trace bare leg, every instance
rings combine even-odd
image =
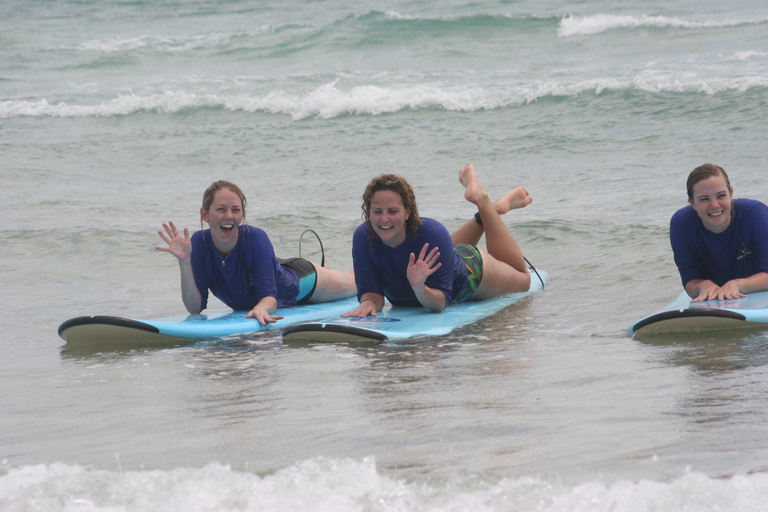
[[[500,198],[493,203],[496,211],[499,215],[504,214],[513,209],[522,208],[532,203],[532,198],[526,189],[522,187],[517,187]],[[477,220],[472,219],[451,234],[453,244],[463,243],[473,245],[477,245],[485,231],[484,226],[477,223]]]
[[[461,243],[477,246],[484,232],[484,227],[477,223],[475,219],[472,219],[459,228],[451,234],[451,237],[453,245]]]
[[[500,216],[495,205],[490,199],[487,193],[475,175],[472,163],[468,164],[459,172],[459,180],[465,188],[465,199],[472,203],[477,205],[486,235],[487,253],[483,252],[484,260],[484,275],[476,295],[477,299],[488,298],[499,294],[527,290],[530,285],[530,276],[521,249]],[[531,201],[523,200],[520,204],[527,205]]]
[[[357,293],[354,276],[354,270],[350,270],[345,272],[321,266],[313,262],[316,272],[317,284],[314,292],[310,298],[308,303],[314,303],[329,302],[339,300],[353,296]]]

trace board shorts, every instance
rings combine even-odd
[[[309,302],[317,286],[317,276],[315,266],[309,261],[302,258],[292,258],[284,259],[278,258],[278,263],[283,267],[295,272],[299,278],[299,290],[297,298],[297,305],[303,305]]]
[[[471,299],[479,286],[483,276],[483,260],[479,249],[472,245],[460,243],[454,246],[454,251],[461,257],[465,264],[467,269],[467,281],[457,296],[451,302],[455,304],[461,303]]]

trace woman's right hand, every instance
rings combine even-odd
[[[355,310],[347,312],[342,314],[341,317],[355,317],[362,318],[367,316],[371,316],[376,317],[379,308],[373,298],[363,298],[359,305]]]
[[[184,228],[182,236],[173,222],[163,224],[166,234],[162,231],[157,231],[160,236],[168,245],[168,247],[156,246],[155,249],[161,251],[168,252],[175,256],[180,261],[186,261],[190,258],[192,251],[192,246],[188,228]]]

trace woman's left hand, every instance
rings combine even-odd
[[[737,280],[731,280],[719,288],[717,292],[717,298],[720,300],[729,300],[741,298],[748,296],[741,292]]]
[[[246,318],[255,318],[263,326],[269,323],[273,323],[279,320],[284,318],[284,316],[271,315],[263,305],[257,304],[246,316]]]
[[[413,253],[410,254],[407,270],[407,277],[411,286],[415,289],[422,287],[425,283],[427,278],[440,268],[441,263],[437,262],[440,255],[438,247],[433,248],[427,255],[428,244],[425,243],[417,259]]]

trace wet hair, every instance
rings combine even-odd
[[[723,176],[727,187],[729,191],[732,191],[732,187],[728,176],[726,172],[722,167],[710,163],[706,163],[692,170],[687,179],[687,193],[690,200],[693,200],[693,191],[695,184],[712,177]]]
[[[406,230],[408,234],[415,238],[418,233],[418,229],[421,222],[418,211],[415,195],[413,189],[406,179],[400,176],[392,174],[383,174],[372,179],[364,191],[362,204],[363,216],[369,229],[369,233],[373,233],[370,223],[370,213],[372,198],[376,192],[388,190],[395,192],[400,196],[403,206],[409,213],[409,217],[406,223]]]
[[[245,196],[241,189],[235,184],[229,181],[224,180],[220,180],[212,183],[204,192],[202,202],[202,208],[207,212],[208,212],[213,202],[215,194],[220,190],[226,188],[238,195],[240,199],[243,212],[243,223],[245,223],[246,209],[247,201]],[[201,218],[201,230],[203,226],[203,222]]]

